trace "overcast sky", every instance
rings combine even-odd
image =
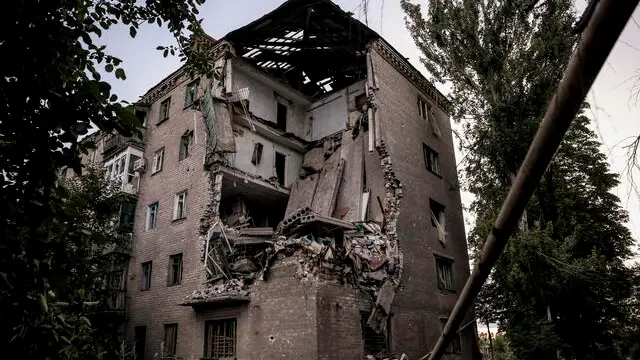
[[[629,22],[587,98],[592,105],[591,118],[595,120],[594,127],[598,134],[614,171],[621,174],[621,184],[615,191],[622,200],[622,206],[629,211],[631,221],[627,224],[636,240],[640,240],[640,195],[632,192],[628,176],[624,173],[626,157],[622,146],[626,138],[640,133],[640,101],[636,102],[633,92],[634,85],[640,92],[640,81],[636,82],[632,77],[636,74],[640,78],[640,9],[636,9],[633,20]],[[126,82],[117,80],[108,74],[107,78],[121,99],[135,101],[151,87],[180,66],[178,59],[173,57],[164,58],[155,46],[171,44],[173,40],[166,29],[150,26],[139,29],[137,39],[130,39],[127,28],[116,28],[106,33],[102,40],[114,55],[122,59],[127,76]],[[398,0],[370,0],[367,18],[361,0],[335,0],[337,4],[363,22],[367,21],[369,26],[380,34],[422,71],[425,71],[419,62],[420,54],[405,28],[404,17]],[[284,0],[238,0],[230,1],[208,0],[199,13],[204,18],[203,27],[213,38],[221,38],[227,33],[256,19],[282,4]],[[579,0],[575,3],[580,12],[584,6],[584,1]],[[468,203],[471,198],[469,194],[463,194],[463,202]],[[640,183],[640,172],[635,172],[635,177]],[[457,152],[457,159],[462,157]]]

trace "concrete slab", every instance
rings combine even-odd
[[[302,167],[306,170],[312,172],[319,172],[322,168],[324,161],[324,149],[318,147],[312,149],[305,153],[303,162]]]
[[[290,191],[290,195],[285,213],[285,218],[298,209],[305,207],[311,207],[314,196],[320,175],[321,174],[312,174],[304,178],[296,180],[292,185]]]
[[[334,211],[336,202],[337,194],[343,173],[345,161],[340,157],[340,152],[336,152],[328,159],[325,162],[322,169],[311,207],[313,211],[321,215],[332,216]]]
[[[360,221],[360,209],[362,197],[364,164],[364,137],[362,134],[353,140],[350,131],[345,131],[342,140],[342,145],[340,150],[341,158],[345,160],[345,166],[338,192],[335,210],[332,216],[351,222]]]
[[[366,181],[365,187],[371,190],[371,194],[369,200],[369,209],[367,219],[382,222],[383,220],[383,214],[380,208],[377,198],[379,197],[384,206],[386,207],[384,173],[384,171],[381,165],[379,155],[376,151],[372,152],[365,151],[364,155],[365,171],[364,177]],[[365,132],[362,136],[366,139],[369,133]]]
[[[231,114],[226,104],[216,102],[213,107],[215,112],[215,125],[217,140],[217,148],[224,152],[236,152],[235,140],[231,123]]]

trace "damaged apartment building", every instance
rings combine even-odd
[[[119,300],[124,308],[127,334],[136,340],[137,359],[321,359],[420,358],[434,345],[469,272],[461,204],[447,100],[409,62],[381,37],[328,0],[289,0],[272,12],[218,40],[207,38],[215,71],[214,77],[189,78],[181,68],[145,93],[135,106],[144,126],[143,139],[128,139],[117,135],[93,136],[98,146],[94,156],[135,200],[130,258],[115,286],[127,296]],[[449,359],[471,359],[475,345],[475,325],[470,314],[447,351]]]

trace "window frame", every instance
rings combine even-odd
[[[429,198],[429,206],[430,220],[432,226],[436,232],[436,238],[444,245],[447,239],[446,211],[445,206],[432,198]]]
[[[237,342],[238,338],[238,324],[237,317],[226,317],[224,318],[218,318],[205,321],[204,338],[203,360],[229,360],[237,358],[237,354],[238,346]],[[219,347],[212,345],[214,345],[212,341],[215,335],[214,336],[210,335],[210,331],[215,330],[215,325],[219,323],[221,324],[226,323],[233,323],[233,336],[232,340],[233,344],[232,354],[227,353],[221,354],[214,354],[215,349]]]
[[[427,111],[429,110],[429,105],[425,98],[420,95],[418,95],[418,112],[420,117],[424,120],[428,120],[428,115]]]
[[[179,148],[179,156],[178,161],[184,160],[188,158],[192,155],[192,148],[194,141],[194,134],[193,130],[188,130],[180,137]]]
[[[175,194],[174,193],[173,216],[173,221],[179,220],[183,219],[187,217],[187,196],[188,190],[184,190]],[[180,197],[184,197],[182,199],[182,204],[181,213],[178,211],[180,203]]]
[[[429,146],[423,142],[423,152],[425,167],[428,171],[438,176],[438,177],[442,177],[441,173],[439,153]]]
[[[187,84],[185,87],[184,108],[187,108],[194,104],[195,100],[197,99],[198,91],[199,79],[195,79]],[[191,98],[189,102],[188,96],[191,92],[192,92]]]
[[[145,225],[145,230],[148,231],[153,230],[157,228],[158,213],[159,207],[159,202],[155,201],[157,202],[152,203],[147,206],[147,211]],[[153,224],[149,223],[151,222],[151,214],[153,208]]]
[[[287,170],[286,172],[287,162],[287,156],[286,154],[276,150],[274,150],[274,159],[273,166],[277,181],[279,185],[283,187],[286,186],[286,178]],[[277,158],[281,158],[283,163],[282,168],[282,178],[281,180],[278,176],[278,163]]]
[[[142,263],[141,264],[141,268],[140,287],[140,291],[149,291],[151,288],[151,279],[152,275],[153,263],[152,261],[147,261]],[[148,269],[148,274],[147,271],[147,267]]]
[[[437,286],[439,290],[447,292],[456,292],[455,285],[454,264],[454,260],[446,257],[435,255],[434,258],[435,258],[436,272]],[[441,265],[445,265],[442,268],[447,270],[443,272],[441,269]],[[448,279],[444,276],[448,271]]]
[[[169,97],[165,99],[160,103],[159,116],[157,124],[158,125],[168,120],[170,116],[170,110],[171,98],[169,95]],[[166,110],[165,108],[166,105]]]
[[[162,147],[154,152],[154,157],[152,167],[152,175],[157,173],[163,170],[165,147]],[[160,160],[157,159],[159,158]]]
[[[173,286],[180,285],[182,280],[183,270],[183,253],[174,254],[169,256],[169,261],[167,279],[167,286]],[[177,265],[177,271],[174,275],[173,269],[174,271],[174,265]],[[176,260],[177,258],[177,264],[175,260]]]
[[[445,354],[462,354],[462,348],[460,332],[456,331],[453,338],[445,350]],[[449,318],[443,317],[439,319],[441,331],[445,329],[444,328]]]
[[[169,323],[164,325],[164,334],[163,341],[164,345],[162,349],[162,354],[163,358],[168,357],[175,357],[177,353],[178,323]],[[171,351],[165,350],[168,348],[167,343],[167,335],[173,335],[171,339],[169,339],[171,342]],[[173,329],[171,333],[167,330]]]
[[[280,101],[277,101],[276,110],[276,128],[284,132],[288,131],[287,130],[287,128],[288,116],[289,110],[287,105]],[[282,116],[281,113],[280,109],[283,109],[284,113]],[[280,122],[282,118],[283,122]]]

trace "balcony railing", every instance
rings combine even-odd
[[[126,290],[117,290],[111,289],[113,290],[108,290],[109,292],[107,299],[107,306],[110,311],[124,312],[126,309]]]
[[[120,254],[131,255],[132,253],[133,233],[125,233],[116,235],[117,238],[117,242],[108,246],[107,247],[104,252],[105,254],[116,253]]]
[[[103,152],[103,156],[107,156],[117,151],[130,145],[134,145],[143,146],[143,142],[146,135],[145,129],[141,129],[141,136],[126,137],[119,134],[114,134],[107,137],[104,141]]]

